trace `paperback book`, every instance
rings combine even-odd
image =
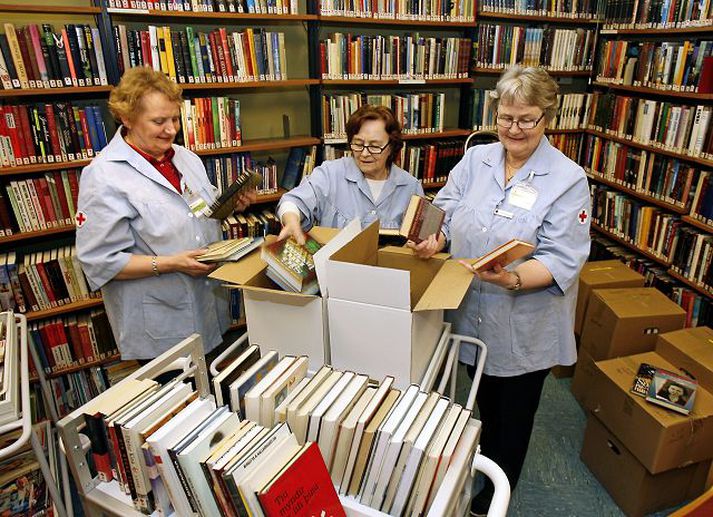
[[[692,409],[698,384],[695,380],[685,377],[679,375],[661,368],[656,368],[652,378],[646,400],[653,403],[683,414],[688,415]]]

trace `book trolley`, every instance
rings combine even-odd
[[[90,413],[121,391],[123,383],[153,378],[165,371],[181,369],[178,379],[193,377],[196,390],[202,398],[211,395],[201,336],[194,334],[167,351],[88,403],[69,414],[58,423],[59,432],[69,464],[87,515],[106,515],[137,516],[145,515],[134,509],[130,497],[121,492],[117,481],[101,482],[97,476],[92,476],[85,454],[88,447],[81,434],[84,423],[84,413]],[[461,343],[472,343],[481,349],[475,378],[465,408],[473,410],[478,381],[482,373],[485,357],[485,345],[479,340],[450,334],[448,325],[444,325],[444,330],[432,361],[443,364],[443,374],[440,387],[445,387],[448,378],[455,380],[457,356]],[[469,468],[465,470],[462,476],[458,476],[460,483],[448,484],[444,481],[437,494],[450,493],[463,486],[463,476],[473,476],[477,470],[488,476],[495,484],[495,493],[489,515],[505,516],[509,502],[510,488],[505,474],[494,462],[479,454],[477,448]],[[340,496],[341,502],[348,516],[386,516],[382,512],[363,505],[352,498]],[[210,365],[215,373],[218,361],[247,340],[246,333]],[[469,499],[469,489],[470,478],[465,478],[466,488],[458,497]],[[467,513],[468,503],[458,505]],[[455,383],[451,381],[451,395],[455,393]],[[436,515],[431,508],[429,515]]]
[[[0,435],[21,430],[19,437],[13,442],[4,448],[0,448],[0,461],[11,457],[22,450],[29,440],[35,457],[38,463],[54,506],[59,517],[67,517],[68,514],[40,442],[32,428],[30,404],[28,343],[27,332],[27,321],[25,315],[9,312],[2,312],[0,318],[6,320],[8,333],[14,331],[14,335],[10,338],[15,340],[19,346],[19,400],[20,418],[0,426]],[[43,390],[48,390],[43,373],[39,375]],[[50,402],[48,406],[52,416],[56,422],[56,411]],[[37,365],[36,351],[32,350],[33,359]]]

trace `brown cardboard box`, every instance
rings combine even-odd
[[[580,349],[571,385],[571,390],[574,396],[583,408],[587,408],[587,399],[591,390],[595,376],[598,372],[594,361],[586,351]]]
[[[637,371],[641,363],[648,363],[654,366],[674,371],[677,367],[653,351],[640,354],[595,362],[596,372],[586,399],[586,405],[650,472],[654,474],[713,458],[713,395],[699,385],[692,412],[686,416],[646,401],[643,397],[632,394],[630,390]]]
[[[709,460],[656,474],[651,474],[632,454],[594,415],[590,415],[586,426],[581,458],[619,506],[628,516],[639,516],[659,510],[669,508],[686,500],[697,496],[703,491],[705,479],[711,462]]]
[[[658,336],[655,347],[656,352],[678,367],[696,378],[700,385],[713,393],[713,329],[706,327],[695,327],[666,333]]]
[[[586,263],[580,273],[574,330],[576,335],[581,335],[585,316],[591,293],[593,289],[610,288],[643,287],[645,281],[644,277],[618,260],[605,260]]]
[[[682,308],[655,288],[620,288],[615,289],[597,289],[591,294],[580,341],[580,350],[584,350],[596,361],[654,350],[657,335],[663,333],[684,328],[686,313]]]

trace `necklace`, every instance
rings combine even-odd
[[[506,154],[505,161],[505,175],[506,183],[510,181],[512,178],[522,166],[523,165],[517,166],[511,165],[508,161],[507,155]]]

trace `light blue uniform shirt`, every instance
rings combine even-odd
[[[459,309],[449,312],[447,317],[453,324],[453,332],[480,338],[489,347],[484,373],[504,377],[518,375],[551,367],[558,364],[569,365],[576,361],[576,350],[573,330],[579,271],[588,257],[590,245],[589,226],[590,201],[586,176],[582,168],[551,146],[546,137],[542,138],[536,150],[508,184],[504,184],[504,147],[499,143],[478,146],[470,149],[450,173],[447,183],[437,196],[435,204],[447,211],[443,230],[450,242],[452,256],[464,258],[477,258],[513,238],[529,242],[537,246],[532,256],[543,264],[553,276],[554,282],[549,288],[518,291],[510,291],[475,278]],[[531,210],[509,204],[509,196],[514,186],[520,182],[528,184],[538,192]],[[460,361],[472,364],[475,360],[475,348],[468,346],[461,349]],[[496,209],[510,216],[496,215]]]
[[[106,311],[123,359],[149,359],[157,356],[194,332],[202,336],[206,353],[218,345],[229,323],[228,294],[217,282],[204,277],[195,278],[182,273],[173,273],[133,280],[113,280],[129,261],[131,255],[172,255],[185,250],[199,248],[221,238],[220,224],[216,220],[194,217],[185,198],[155,168],[126,143],[118,130],[111,142],[81,173],[78,208],[87,219],[77,230],[77,249],[79,258],[92,290],[101,288]],[[215,199],[215,189],[210,183],[200,158],[183,147],[175,145],[173,163],[181,173],[186,187],[207,200]]]
[[[378,200],[374,200],[369,185],[352,157],[345,157],[340,159],[325,161],[303,180],[300,185],[282,196],[280,203],[289,202],[294,203],[299,209],[302,215],[302,225],[305,231],[315,225],[337,228],[344,228],[354,217],[359,217],[364,228],[378,218],[381,228],[399,228],[412,194],[423,196],[423,189],[419,181],[407,172],[393,164]]]

